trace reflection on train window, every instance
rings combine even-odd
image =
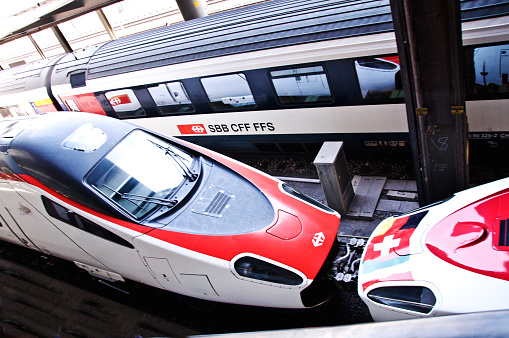
[[[0,113],[2,116],[3,117],[13,117],[13,116],[9,109],[7,108],[1,107],[0,109]]]
[[[156,104],[160,113],[164,115],[169,114],[181,113],[194,111],[194,108],[181,81],[177,81],[164,84],[160,84],[157,86],[147,88],[152,98]]]
[[[104,93],[114,111],[116,112],[119,117],[123,117],[144,116],[145,112],[135,94],[133,90],[129,89],[119,90],[111,91]]]
[[[246,74],[240,73],[225,75],[212,77],[202,78],[201,82],[207,94],[213,109],[217,110],[230,109],[243,109],[256,107],[255,101],[245,75]]]
[[[72,226],[107,240],[126,247],[133,249],[133,245],[121,237],[85,218],[43,196],[42,197],[43,203],[48,214],[53,217]]]
[[[119,143],[102,159],[90,173],[86,179],[87,184],[95,188],[104,196],[135,218],[139,219],[144,217],[157,208],[164,206],[168,207],[174,205],[173,195],[178,191],[181,185],[188,176],[194,162],[194,157],[180,149],[169,144],[149,134],[139,130],[135,130],[126,137]]]
[[[296,104],[307,103],[328,102],[332,102],[332,97],[325,71],[322,66],[312,66],[310,67],[297,68],[272,71],[270,73],[271,79],[277,94],[280,104]]]
[[[355,67],[363,99],[369,100],[378,99],[399,99],[403,98],[403,91],[400,74],[399,58],[396,56],[392,57],[374,58],[370,57],[362,58],[355,60]]]
[[[0,107],[0,114],[4,117],[9,117],[26,116],[31,114],[27,111],[27,110],[22,107],[18,106],[10,106],[8,107]]]
[[[79,112],[81,111],[77,105],[74,100],[68,99],[69,100],[65,100],[65,102],[67,106],[70,110],[71,111]]]
[[[509,71],[509,44],[500,45],[476,48],[473,51],[473,58],[475,77],[475,81],[472,94],[487,95],[497,95],[509,93],[509,81],[508,77]]]

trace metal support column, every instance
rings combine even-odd
[[[73,50],[70,45],[61,31],[58,27],[59,26],[52,26],[51,28],[53,32],[57,38],[63,48],[66,53],[71,53],[74,51]]]
[[[110,24],[102,9],[97,9],[96,12],[100,20],[109,36],[111,40],[116,40],[116,36],[113,29]]]
[[[206,0],[176,0],[178,6],[185,21],[206,16],[205,6],[206,4]]]
[[[38,52],[42,59],[44,59],[46,58],[42,50],[38,45],[34,38],[33,38],[31,34],[27,35],[30,40],[35,48],[36,48],[37,52]]]
[[[447,197],[467,187],[468,179],[467,136],[467,126],[462,75],[460,0],[390,0],[401,67],[401,71],[415,168],[421,205],[428,204]]]

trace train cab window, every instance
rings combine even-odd
[[[104,94],[108,100],[112,108],[119,117],[145,116],[145,112],[134,92],[132,89],[121,89],[123,90],[118,90],[106,92]]]
[[[128,135],[119,143],[99,162],[86,178],[86,183],[97,191],[104,197],[136,219],[141,219],[158,208],[171,208],[179,201],[175,196],[187,180],[192,181],[196,179],[195,173],[191,171],[195,163],[194,157],[190,154],[143,131],[135,130]],[[184,198],[184,193],[178,197]]]
[[[147,88],[152,98],[156,104],[160,113],[164,115],[180,113],[185,113],[194,111],[194,108],[183,85],[180,81],[176,81]]]
[[[134,248],[132,244],[119,236],[108,230],[83,217],[43,196],[42,197],[44,206],[49,215],[65,223],[94,235],[115,243],[132,249]]]
[[[233,74],[202,78],[201,81],[213,109],[217,110],[234,109],[244,109],[257,107],[245,74],[241,73]]]
[[[332,102],[332,97],[324,67],[320,66],[310,66],[307,67],[270,71],[270,76],[274,87],[278,97],[279,102],[284,105],[289,104],[317,103]]]
[[[367,100],[396,99],[403,99],[403,90],[401,81],[399,59],[396,55],[392,57],[377,58],[369,57],[357,59],[354,62],[357,75],[363,99]]]
[[[473,48],[467,50],[467,57],[466,64],[470,65],[467,69],[466,77],[467,81],[466,86],[468,95],[474,98],[505,98],[509,97],[509,44],[498,45]]]

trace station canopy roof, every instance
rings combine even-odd
[[[4,7],[0,13],[0,42],[6,42],[13,39],[48,28],[61,22],[69,20],[90,12],[120,1],[121,0],[21,0],[10,1],[9,5]]]

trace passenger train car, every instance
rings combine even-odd
[[[164,134],[175,136],[220,151],[293,152],[317,152],[323,141],[343,140],[347,151],[370,151],[407,149],[408,128],[400,77],[400,71],[389,0],[273,0],[267,2],[157,29],[0,72],[0,112],[5,116],[41,113],[58,110],[83,111],[124,119]],[[506,116],[508,104],[509,0],[466,0],[461,2],[464,60],[464,72],[471,145],[507,146],[509,141],[509,120]]]
[[[375,229],[368,242],[361,261],[358,279],[358,291],[361,297],[368,306],[374,320],[391,320],[509,309],[509,267],[509,178],[497,181],[457,193],[451,198],[401,216],[386,219]]]
[[[294,190],[282,182],[226,157],[180,140],[169,138],[123,121],[99,115],[74,112],[56,112],[29,117],[0,120],[0,239],[74,262],[79,267],[104,280],[121,281],[128,279],[188,296],[219,302],[281,308],[308,308],[323,303],[336,289],[328,280],[327,273],[337,251],[335,244],[340,220],[338,213]]]

